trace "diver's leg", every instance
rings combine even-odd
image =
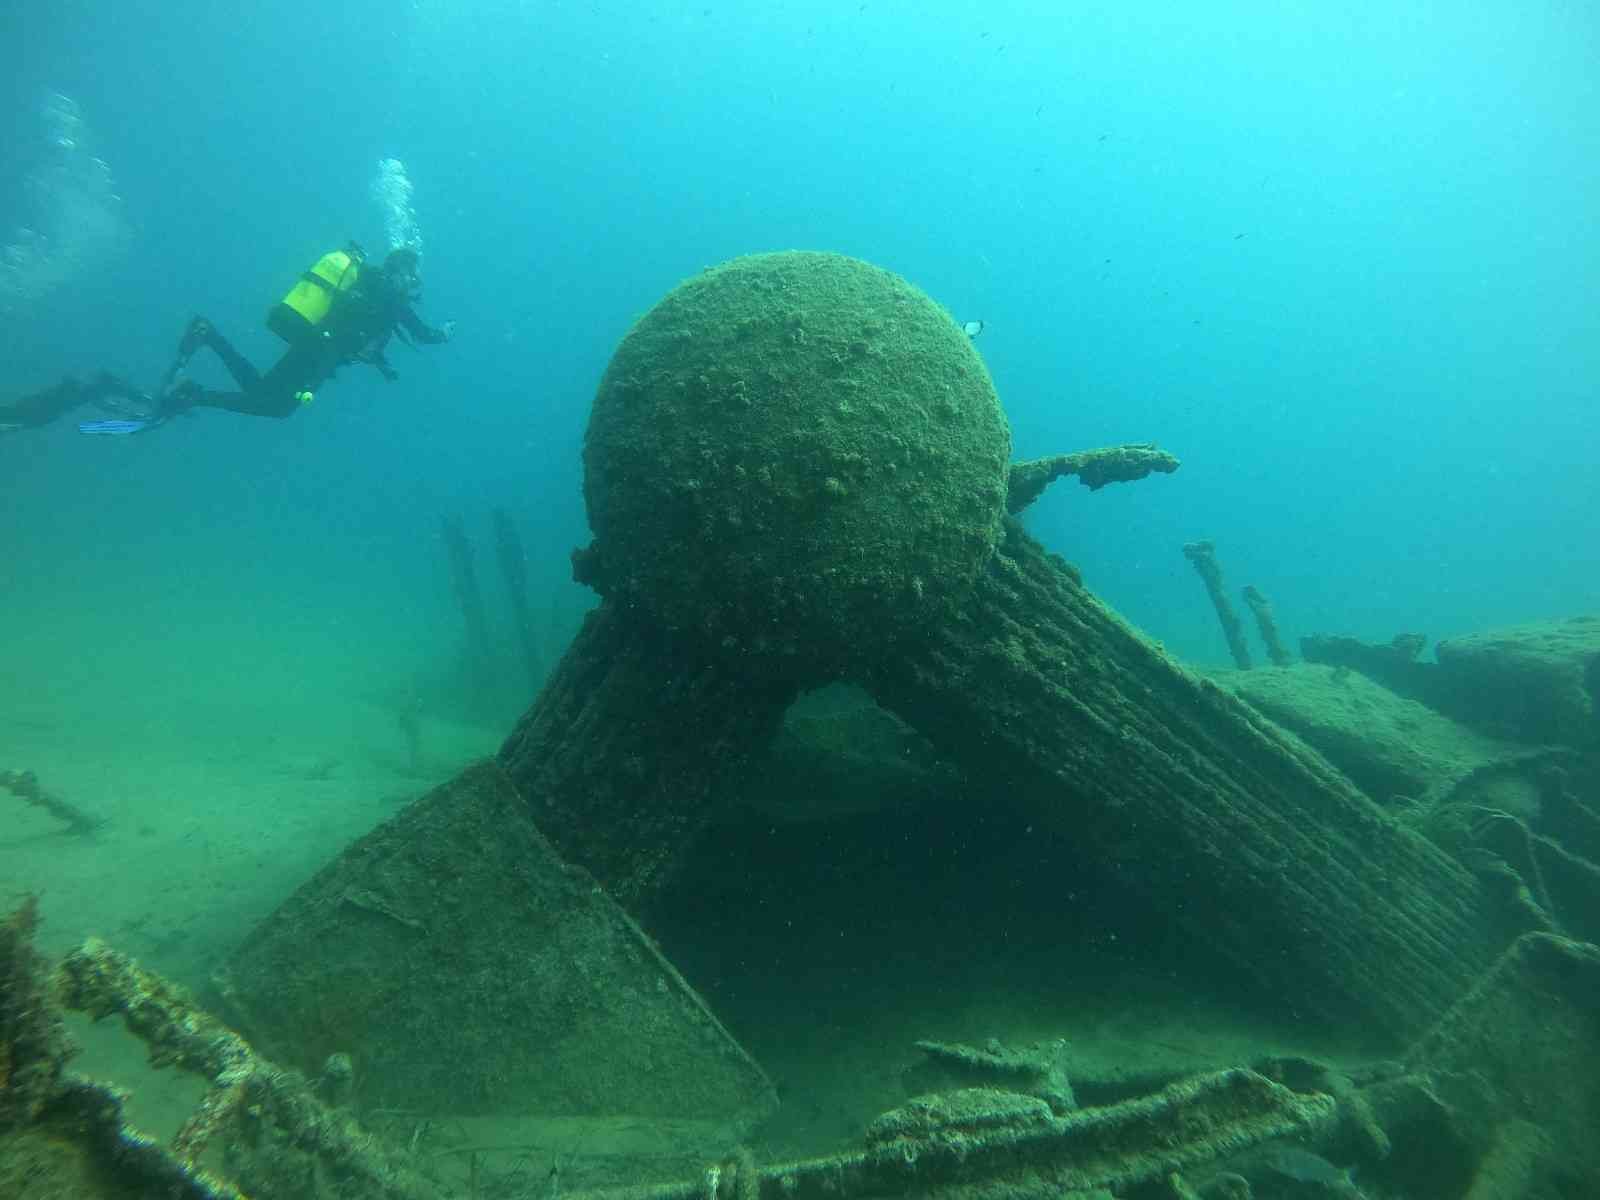
[[[210,337],[206,344],[215,352],[231,376],[243,391],[247,392],[259,386],[261,382],[260,372],[212,326]]]
[[[321,383],[327,376],[325,350],[313,342],[306,346],[292,348],[264,375],[258,377],[255,384],[238,392],[219,392],[188,385],[174,393],[174,411],[193,406],[213,407],[247,415],[282,418],[292,415],[303,403],[302,396]]]
[[[84,385],[69,375],[56,385],[0,405],[0,433],[13,432],[26,428],[45,425],[82,403],[86,398]]]
[[[179,342],[173,368],[168,375],[174,380],[195,352],[203,346],[208,347],[216,354],[241,390],[248,391],[260,384],[260,373],[216,328],[209,320],[201,316],[195,316],[186,329]]]
[[[175,404],[172,411],[180,411],[192,407],[211,407],[246,415],[279,418],[289,417],[301,406],[293,394],[285,395],[267,392],[260,388],[245,392],[223,392],[191,386],[179,389],[174,395]]]

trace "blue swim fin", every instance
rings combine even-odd
[[[148,419],[110,419],[86,422],[78,424],[78,432],[85,434],[97,434],[117,436],[125,436],[144,432],[154,428],[162,423],[162,418],[150,418]]]

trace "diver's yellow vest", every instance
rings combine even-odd
[[[315,335],[339,296],[353,288],[359,276],[361,263],[358,255],[342,249],[326,253],[308,270],[280,302],[272,306],[267,318],[267,327],[290,344],[298,344]]]

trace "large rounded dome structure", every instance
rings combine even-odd
[[[744,256],[680,284],[638,322],[618,347],[598,390],[585,443],[585,495],[595,542],[576,556],[579,578],[611,598],[644,610],[663,625],[704,638],[714,649],[756,658],[754,665],[808,679],[849,675],[854,647],[882,642],[938,620],[967,590],[995,547],[1005,507],[1010,433],[985,365],[951,315],[902,278],[859,260],[829,253],[789,252]]]

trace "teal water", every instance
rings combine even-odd
[[[203,410],[142,438],[84,439],[65,421],[0,437],[0,769],[23,769],[112,822],[95,847],[63,849],[46,818],[0,797],[0,893],[43,888],[48,946],[99,931],[170,971],[197,974],[315,866],[419,790],[494,747],[532,693],[518,666],[472,683],[460,671],[463,632],[439,527],[458,516],[472,537],[496,646],[515,657],[490,520],[504,508],[524,537],[544,662],[554,661],[591,599],[570,581],[567,552],[587,539],[578,451],[595,383],[628,325],[684,276],[740,253],[791,248],[838,250],[895,270],[983,330],[979,343],[1009,414],[1018,458],[1127,441],[1156,441],[1184,460],[1179,473],[1093,494],[1059,483],[1028,514],[1029,527],[1129,619],[1189,662],[1221,664],[1227,653],[1181,544],[1213,538],[1230,581],[1270,595],[1286,634],[1450,635],[1600,609],[1600,304],[1599,20],[1582,5],[1409,2],[1314,7],[1273,3],[616,3],[107,3],[22,0],[0,18],[0,400],[104,367],[153,386],[188,318],[203,312],[263,367],[281,348],[261,319],[309,263],[350,236],[379,249],[396,231],[423,244],[424,317],[461,323],[449,346],[393,350],[397,383],[354,367],[284,422]],[[410,193],[376,187],[385,159],[401,163]]]
[[[2,350],[9,390],[104,365],[152,383],[187,316],[204,311],[263,363],[278,349],[260,314],[318,253],[352,235],[381,246],[384,214],[370,192],[379,159],[404,162],[426,250],[426,316],[463,322],[454,347],[400,358],[400,384],[351,370],[317,410],[280,425],[212,414],[136,446],[84,445],[61,428],[5,446],[11,559],[32,587],[5,602],[52,610],[202,570],[231,593],[193,598],[208,612],[272,605],[310,575],[298,612],[335,613],[355,590],[384,602],[347,615],[368,636],[448,617],[403,547],[443,511],[505,504],[535,525],[553,589],[564,576],[559,551],[584,537],[576,450],[596,376],[627,323],[686,273],[744,251],[807,246],[858,254],[904,274],[961,315],[987,321],[982,343],[1024,456],[1124,440],[1158,440],[1186,462],[1180,476],[1095,495],[1050,495],[1031,520],[1120,610],[1188,657],[1222,657],[1179,545],[1213,537],[1231,577],[1266,590],[1289,632],[1450,633],[1593,608],[1600,598],[1600,506],[1595,505],[1596,243],[1596,23],[1571,7],[1405,4],[1322,13],[1262,5],[581,5],[419,4],[263,5],[242,16],[197,4],[18,6],[9,23],[7,225],[64,224],[42,296],[12,286]],[[107,217],[96,180],[29,185],[53,159],[44,108],[57,93],[75,106],[77,150],[105,163],[117,212]],[[114,509],[142,545],[84,546],[83,525]],[[241,556],[268,572],[236,597]]]

